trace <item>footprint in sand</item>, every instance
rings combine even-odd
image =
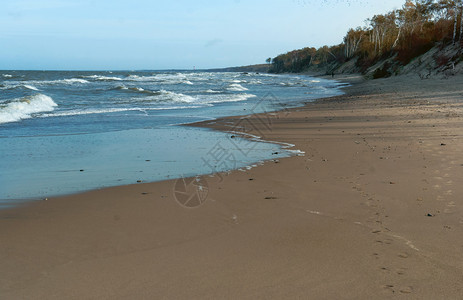
[[[403,252],[404,253],[400,253],[399,252],[398,257],[403,258],[408,258],[409,256],[407,253]]]
[[[398,270],[397,268],[396,274],[401,275],[405,275],[407,269],[405,268],[399,268]]]
[[[386,267],[380,267],[380,271],[381,270],[385,272],[389,272],[390,270]]]
[[[384,240],[376,240],[376,242],[380,244],[384,244],[388,245],[392,244],[393,240],[391,239],[386,239]]]
[[[444,183],[448,186],[449,186],[453,185],[453,181],[451,180],[448,181]]]
[[[447,190],[445,193],[445,195],[453,195],[453,191],[451,190]]]
[[[413,287],[409,286],[405,287],[400,288],[400,293],[405,294],[409,294],[413,292]]]
[[[432,187],[435,189],[441,189],[441,186],[437,184]]]
[[[393,292],[394,293],[395,292],[393,288],[394,288],[394,285],[386,284],[388,285],[383,285],[383,288],[386,289],[387,289]]]
[[[456,205],[454,201],[452,201],[448,203],[447,206],[450,207],[455,207]]]

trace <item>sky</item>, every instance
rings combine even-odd
[[[402,6],[405,0],[248,0],[165,0],[0,0],[0,70],[123,70],[215,68],[262,63],[267,59],[298,48],[340,44],[348,29],[366,25],[365,20],[376,14],[382,14]]]

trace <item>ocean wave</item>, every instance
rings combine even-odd
[[[70,79],[63,79],[57,80],[41,81],[37,80],[23,81],[9,81],[7,85],[6,86],[5,84],[3,89],[7,89],[24,88],[36,91],[40,91],[39,90],[36,86],[50,85],[59,84],[64,84],[68,85],[77,84],[84,84],[89,83],[89,81],[82,79],[76,78],[72,78]]]
[[[30,85],[34,85],[61,84],[65,84],[69,85],[76,84],[85,84],[90,82],[88,81],[83,79],[77,78],[70,78],[68,79],[51,80],[47,81],[38,81],[34,80],[30,81],[26,81],[26,83]]]
[[[51,97],[41,94],[35,94],[37,95],[12,100],[6,103],[0,104],[0,123],[4,123],[15,122],[19,121],[23,119],[31,118],[33,114],[44,112],[53,111],[57,105]]]
[[[140,108],[105,108],[103,109],[90,109],[76,110],[72,110],[54,113],[41,115],[41,117],[56,117],[69,116],[82,115],[93,114],[110,113],[114,112],[135,111],[143,111],[146,109]]]
[[[119,89],[123,89],[128,92],[134,92],[142,94],[146,94],[149,96],[139,97],[141,96],[131,98],[125,97],[118,100],[117,99],[117,103],[122,104],[127,104],[129,105],[135,103],[142,103],[145,105],[152,103],[158,104],[160,103],[165,104],[178,102],[181,103],[191,103],[196,102],[197,98],[183,94],[169,91],[165,90],[154,91],[146,90],[139,88],[129,88],[119,87]]]
[[[142,87],[128,87],[123,85],[116,87],[117,90],[121,90],[129,92],[152,95],[153,97],[138,99],[135,100],[142,101],[159,101],[166,102],[170,101],[177,102],[193,102],[194,98],[186,95],[165,90],[154,91],[141,88]]]
[[[123,98],[118,101],[119,104],[130,105],[135,103],[139,103],[146,106],[154,104],[160,104],[164,105],[172,103],[187,103],[193,105],[197,104],[202,105],[207,105],[216,103],[231,102],[237,102],[246,100],[250,98],[256,97],[256,95],[244,93],[238,94],[221,94],[220,92],[212,93],[205,95],[190,96],[185,94],[177,93],[165,90],[161,90],[156,92],[149,92],[153,94],[145,97],[129,98]]]
[[[31,90],[38,91],[40,90],[35,87],[31,85],[23,85],[23,87],[24,87]]]
[[[11,78],[14,76],[10,74],[3,74],[1,75],[5,78]]]
[[[248,89],[239,84],[235,83],[234,84],[230,84],[227,89],[229,91],[247,91]]]
[[[26,89],[35,91],[39,91],[39,89],[34,86],[26,84],[15,84],[11,85],[7,84],[8,85],[0,84],[0,89],[5,90],[13,90],[18,88],[21,89]]]
[[[307,85],[302,82],[280,82],[281,87],[282,86],[291,87],[307,87]]]
[[[124,85],[120,85],[122,86],[118,86],[114,89],[119,90],[128,91],[132,92],[149,93],[157,93],[152,91],[151,91],[143,89],[144,88],[136,87],[128,87]]]
[[[169,101],[178,102],[191,103],[195,102],[196,98],[186,95],[179,93],[172,92],[170,91],[163,90],[159,91],[160,94],[156,97],[158,101],[162,101],[171,102]]]
[[[110,76],[92,75],[88,76],[82,76],[82,77],[91,79],[99,81],[122,81],[122,79],[118,77]]]
[[[81,115],[98,114],[111,113],[124,112],[137,111],[145,113],[147,111],[169,110],[178,109],[186,109],[204,107],[199,105],[194,106],[178,106],[156,107],[142,107],[120,108],[106,108],[98,109],[76,110],[72,110],[54,113],[44,114],[40,116],[41,118],[52,117],[57,117],[74,116]]]
[[[159,82],[163,84],[184,84],[193,85],[194,83],[187,79],[187,76],[183,74],[161,74],[159,75],[149,76],[129,75],[125,80],[129,81],[146,82]]]
[[[45,81],[27,81],[27,83],[39,85],[46,84],[70,84],[68,85],[77,84],[85,84],[90,82],[88,81],[83,79],[77,78],[71,78],[69,79],[64,79]]]
[[[242,94],[229,94],[213,95],[209,95],[205,97],[201,98],[200,97],[196,103],[205,104],[223,103],[228,102],[237,102],[244,101],[251,98],[257,97],[256,95],[244,93]]]
[[[66,79],[54,81],[58,83],[62,82],[70,84],[78,83],[82,84],[89,83],[89,81],[82,79],[76,78],[72,78],[70,79]]]
[[[263,84],[262,81],[258,80],[252,80],[248,83],[251,84],[255,84],[255,85],[259,84]]]

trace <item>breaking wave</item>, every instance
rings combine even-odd
[[[14,99],[0,104],[0,123],[4,123],[15,122],[25,119],[31,118],[35,114],[45,112],[53,111],[57,105],[51,97],[41,94],[35,94],[37,95],[22,98],[18,99]]]
[[[235,83],[234,84],[230,84],[227,89],[229,91],[247,91],[248,89],[239,84]]]
[[[171,107],[142,107],[120,108],[113,108],[95,109],[91,109],[75,110],[65,111],[57,113],[44,114],[39,117],[43,118],[48,117],[55,117],[74,116],[79,115],[100,114],[109,113],[122,112],[126,112],[135,111],[144,112],[154,110],[160,110],[181,109],[198,108],[202,106],[173,106]]]
[[[110,76],[92,75],[88,76],[82,76],[82,77],[91,79],[99,81],[122,81],[122,79],[118,77]]]

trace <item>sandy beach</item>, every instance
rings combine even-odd
[[[201,177],[206,193],[200,195],[201,205],[191,209],[179,204],[178,185],[175,180],[110,188],[34,202],[24,206],[0,211],[0,299],[356,299],[461,299],[463,295],[463,93],[463,76],[422,80],[417,76],[364,81],[361,77],[353,75],[335,79],[352,83],[351,87],[345,88],[346,95],[326,99],[298,108],[265,115],[226,118],[194,125],[228,131],[245,126],[247,133],[261,136],[266,140],[294,144],[292,149],[303,151],[305,155],[270,161],[249,170]]]

